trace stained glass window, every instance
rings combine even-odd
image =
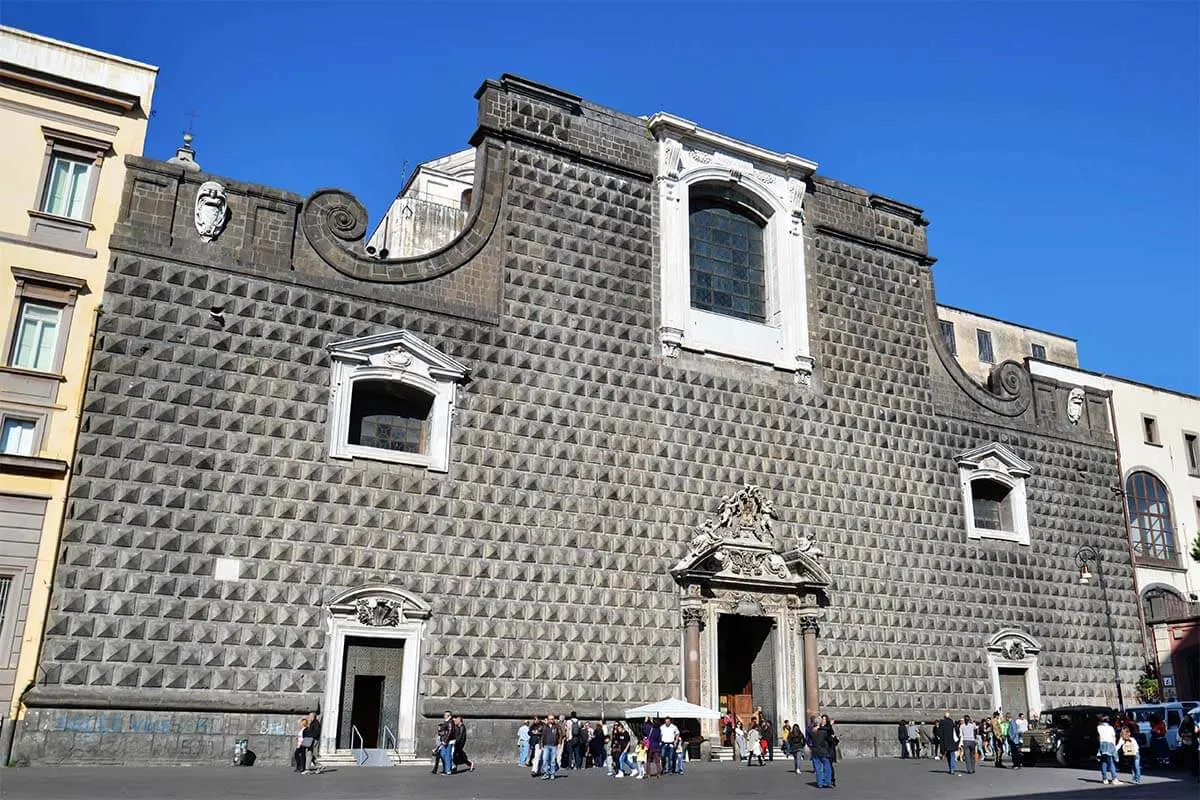
[[[691,305],[697,309],[756,322],[766,322],[766,312],[763,223],[729,199],[694,195],[690,201],[690,271]]]

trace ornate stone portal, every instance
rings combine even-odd
[[[340,594],[327,602],[326,651],[326,687],[323,705],[324,718],[321,747],[329,753],[338,747],[338,733],[344,718],[349,718],[350,709],[342,706],[348,642],[370,643],[403,642],[403,666],[399,675],[390,676],[400,681],[398,716],[380,721],[396,736],[395,747],[402,758],[415,759],[418,751],[417,735],[419,675],[426,624],[432,613],[431,607],[419,596],[394,586],[364,586]]]
[[[719,701],[717,623],[722,615],[771,618],[774,631],[775,714],[778,719],[802,719],[805,712],[818,710],[817,676],[818,620],[831,580],[822,563],[824,556],[813,540],[802,531],[792,531],[778,525],[779,516],[773,504],[758,487],[747,485],[718,504],[717,515],[704,523],[689,543],[687,553],[670,571],[682,590],[685,692],[688,701],[717,709]],[[715,723],[707,723],[707,735],[715,734]]]

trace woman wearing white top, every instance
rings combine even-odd
[[[1103,716],[1097,728],[1099,740],[1099,755],[1101,776],[1104,784],[1117,784],[1116,761],[1117,748],[1116,743],[1116,732],[1109,722],[1108,716]]]

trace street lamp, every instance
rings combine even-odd
[[[1113,675],[1118,703],[1118,707],[1121,712],[1125,711],[1112,618],[1103,569],[1103,560],[1100,552],[1090,546],[1082,546],[1075,555],[1075,559],[1080,568],[1079,581],[1081,585],[1088,585],[1092,582],[1093,574],[1089,566],[1093,564],[1104,604],[1113,671]]]

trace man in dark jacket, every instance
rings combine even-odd
[[[904,720],[900,720],[898,727],[898,738],[902,759],[909,759],[908,731],[908,723]]]
[[[811,724],[811,731],[809,735],[809,744],[816,778],[817,788],[831,788],[831,761],[833,748],[828,729],[821,726],[814,719]]]
[[[949,711],[945,711],[943,717],[937,724],[935,730],[935,738],[945,755],[948,766],[948,774],[956,775],[956,768],[957,752],[959,739],[958,728]]]

